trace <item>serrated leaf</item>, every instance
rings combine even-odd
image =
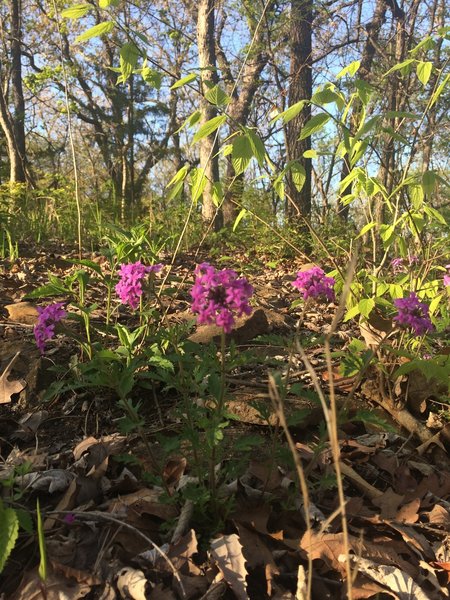
[[[86,31],[75,38],[75,43],[83,42],[99,36],[107,34],[113,30],[115,26],[115,21],[105,21],[90,28]]]
[[[416,119],[420,116],[419,115],[406,111],[397,111],[394,110],[390,111],[386,111],[385,113],[385,117],[389,119],[394,118],[401,118]]]
[[[0,573],[2,572],[7,560],[15,545],[17,540],[19,528],[19,521],[15,510],[11,508],[4,508],[2,500],[0,498]]]
[[[433,192],[435,188],[436,182],[436,173],[432,171],[425,171],[422,175],[422,181],[421,183],[424,194],[429,194]]]
[[[246,128],[246,133],[249,139],[252,148],[253,154],[257,161],[260,166],[264,163],[265,157],[265,153],[266,155],[264,144],[261,139],[253,129]]]
[[[99,6],[101,9],[105,9],[111,6],[113,7],[117,7],[120,3],[120,0],[99,0]]]
[[[89,4],[80,4],[72,6],[66,9],[61,12],[61,17],[69,19],[78,19],[82,17],[87,14],[91,9],[92,11],[93,6]]]
[[[198,75],[197,73],[192,73],[182,78],[173,84],[170,88],[171,89],[177,89],[186,85],[197,79]]]
[[[204,138],[210,135],[216,131],[220,126],[226,122],[226,115],[219,115],[209,120],[202,125],[196,133],[193,138],[193,144]]]
[[[240,135],[234,139],[232,144],[233,148],[232,153],[232,164],[237,176],[244,172],[247,168],[253,156],[252,146],[248,137],[244,135]]]
[[[358,70],[360,66],[360,61],[358,60],[354,61],[345,67],[337,74],[336,78],[339,79],[348,74],[351,76],[354,76]]]
[[[192,197],[192,201],[195,205],[199,199],[202,195],[206,185],[207,179],[203,168],[198,168],[192,170],[190,174],[190,184]]]
[[[362,299],[358,304],[358,306],[360,314],[367,318],[368,317],[375,306],[375,300],[372,298],[368,298],[366,299]]]
[[[134,43],[125,43],[120,50],[120,70],[121,74],[116,83],[122,83],[126,82],[133,72],[136,67],[138,59],[140,55],[140,51]]]
[[[231,99],[219,85],[215,85],[205,93],[205,98],[212,104],[218,106],[224,106],[228,105],[231,101]]]
[[[247,210],[244,208],[243,207],[237,216],[233,225],[233,226],[232,230],[235,231],[237,227],[240,222],[245,216],[247,214]]]
[[[345,105],[345,103],[341,95],[329,87],[325,88],[316,92],[315,92],[311,99],[313,103],[320,105],[335,103],[341,111]]]
[[[434,104],[435,104],[447,85],[450,79],[450,74],[447,74],[445,78],[440,84],[436,90],[433,94],[429,105],[429,109],[431,109]]]
[[[291,173],[292,182],[299,193],[302,189],[306,180],[306,172],[304,166],[297,161],[290,161],[287,166]]]
[[[222,185],[220,181],[215,181],[212,187],[212,198],[213,204],[217,207],[219,207],[223,201],[224,197],[224,194]]]
[[[428,61],[419,61],[416,66],[416,70],[418,79],[419,79],[423,86],[426,86],[430,78],[432,71],[432,63]]]
[[[411,64],[415,62],[415,60],[413,59],[408,59],[404,61],[395,65],[384,74],[383,77],[385,77],[393,72],[400,70],[405,70],[405,72],[409,71],[409,67]]]
[[[303,109],[308,102],[307,100],[301,100],[290,107],[284,111],[278,114],[275,118],[271,120],[271,124],[272,123],[280,119],[286,124],[296,117]]]
[[[162,81],[162,74],[154,69],[146,65],[142,67],[141,73],[142,79],[148,84],[158,90],[160,89]]]
[[[377,224],[378,223],[373,221],[368,223],[364,226],[356,237],[356,239],[360,238],[361,237],[366,233],[375,227],[376,227]]]
[[[344,318],[344,322],[345,322],[355,317],[360,314],[360,312],[359,305],[355,305],[347,311]]]
[[[310,136],[322,129],[326,123],[331,119],[330,115],[323,113],[319,113],[311,118],[304,126],[301,131],[300,135],[298,139],[301,140],[305,139]]]

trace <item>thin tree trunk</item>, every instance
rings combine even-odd
[[[293,105],[301,100],[311,98],[312,90],[312,0],[292,0],[291,4],[290,35],[290,74],[289,105]],[[311,158],[304,158],[304,152],[311,148],[311,139],[298,140],[301,130],[310,117],[311,113],[310,105],[306,105],[296,118],[290,121],[286,127],[286,135],[287,157],[288,161],[296,160],[302,165],[305,171],[305,183],[300,191],[296,188],[291,174],[288,175],[287,184],[287,191],[288,201],[286,205],[286,214],[289,220],[294,220],[299,214],[305,217],[309,217],[311,212]]]
[[[13,128],[16,150],[19,156],[15,163],[15,171],[12,175],[15,182],[26,182],[26,157],[25,134],[25,106],[22,81],[21,24],[21,0],[10,0],[11,20],[11,85],[14,110]]]
[[[199,0],[197,18],[197,34],[199,65],[201,70],[202,90],[200,105],[202,116],[200,120],[201,125],[218,115],[214,105],[210,104],[204,97],[209,88],[218,82],[216,67],[215,38],[215,0]],[[207,181],[203,193],[202,216],[203,220],[206,225],[213,223],[216,231],[221,229],[223,221],[222,212],[217,210],[213,200],[214,183],[219,181],[218,148],[217,137],[214,133],[205,137],[199,142],[200,146],[199,152],[200,164]]]

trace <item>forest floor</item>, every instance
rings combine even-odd
[[[62,277],[75,269],[65,258],[76,256],[59,248],[31,249],[13,263],[0,262],[0,479],[4,504],[36,516],[36,499],[40,501],[48,566],[44,583],[38,574],[40,556],[36,533],[22,530],[0,579],[0,598],[18,600],[130,599],[135,600],[213,599],[220,598],[294,600],[307,599],[307,577],[312,576],[312,598],[347,598],[345,540],[335,482],[335,470],[321,406],[312,397],[314,375],[327,396],[330,385],[323,344],[337,307],[333,304],[308,308],[296,330],[301,308],[290,308],[297,295],[291,284],[301,263],[242,259],[240,267],[255,289],[253,315],[240,321],[232,337],[239,360],[228,376],[227,407],[237,417],[225,431],[228,462],[244,461],[237,476],[226,481],[222,489],[233,501],[218,531],[181,492],[192,473],[187,458],[176,453],[160,467],[176,502],[151,483],[152,467],[140,435],[120,433],[117,424],[122,412],[108,390],[74,390],[43,404],[42,398],[55,376],[51,365],[68,366],[77,351],[76,345],[59,334],[41,357],[33,337],[37,301],[24,301],[24,296],[47,282],[48,272]],[[333,384],[339,416],[338,435],[352,577],[352,598],[450,599],[450,427],[437,416],[436,403],[442,392],[415,373],[386,385],[374,370],[344,378],[340,373],[338,355],[333,355]],[[291,434],[309,485],[309,528],[295,468],[277,458],[284,444],[277,411],[272,409],[269,372],[288,373],[284,411],[292,420]],[[175,435],[180,425],[173,410],[179,398],[159,390],[142,392],[145,437],[158,453],[157,435]],[[333,352],[346,350],[352,338],[369,339],[354,321],[340,324],[331,340]],[[167,312],[168,322],[186,322],[190,317],[188,292],[180,293]],[[193,258],[186,255],[173,266],[179,282],[186,275],[186,289],[192,284]],[[217,328],[202,325],[192,330],[191,340],[206,345],[216,340]],[[236,449],[242,434],[263,438],[263,445],[250,454]],[[304,347],[312,367],[308,369],[300,357],[295,339]],[[264,422],[254,403],[266,405],[269,418]],[[96,298],[101,308],[105,298]]]

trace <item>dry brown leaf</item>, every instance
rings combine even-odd
[[[436,567],[446,572],[447,578],[448,583],[450,584],[450,562],[432,562],[431,565]]]
[[[117,585],[121,598],[128,600],[146,600],[146,588],[147,580],[144,574],[141,570],[134,569],[130,567],[125,567],[118,573]]]
[[[385,586],[396,594],[399,600],[430,600],[430,598],[415,582],[410,576],[398,568],[391,566],[376,563],[361,557],[351,557],[353,562],[356,564],[358,571],[363,573],[378,583]]]
[[[211,554],[224,577],[238,599],[239,600],[249,600],[246,581],[247,571],[245,567],[245,559],[242,552],[242,547],[239,538],[236,534],[232,534],[219,537],[211,542]]]
[[[39,314],[37,308],[32,304],[28,302],[20,302],[12,304],[6,305],[5,308],[8,312],[9,319],[16,322],[25,324],[34,325],[37,323],[38,318]]]
[[[91,586],[84,583],[77,583],[72,579],[68,579],[61,575],[56,573],[50,568],[44,585],[41,581],[36,567],[27,573],[24,577],[19,587],[9,600],[41,600],[45,597],[48,600],[79,600],[87,595],[91,590]],[[45,590],[45,595],[42,591]]]
[[[0,404],[8,403],[11,402],[11,395],[19,393],[26,387],[26,382],[21,379],[9,380],[8,377],[11,371],[13,366],[20,354],[18,351],[6,367],[4,371],[0,377]]]

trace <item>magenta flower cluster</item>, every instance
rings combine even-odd
[[[159,272],[163,266],[162,264],[158,264],[147,266],[138,261],[138,262],[122,264],[119,270],[119,281],[115,287],[115,289],[122,303],[127,304],[134,310],[138,307],[140,298],[143,292],[142,287],[142,281],[148,273]]]
[[[415,293],[411,292],[407,298],[401,298],[394,300],[394,305],[398,310],[398,314],[393,318],[400,326],[411,329],[416,335],[422,335],[434,328],[429,316],[429,306],[425,303],[421,302]]]
[[[216,270],[211,264],[205,262],[197,266],[195,270],[195,281],[191,291],[193,313],[198,313],[198,324],[215,324],[223,329],[225,333],[230,333],[235,322],[234,316],[249,315],[252,310],[248,302],[253,292],[253,288],[245,278],[238,278],[236,271],[229,269]]]
[[[55,303],[42,307],[37,307],[38,313],[38,320],[34,328],[34,333],[37,346],[42,354],[45,350],[45,342],[53,338],[55,333],[55,325],[64,318],[66,317],[67,313],[62,302]]]
[[[334,287],[335,283],[334,278],[326,276],[324,271],[319,267],[315,266],[310,269],[298,272],[296,280],[291,284],[295,287],[302,293],[304,299],[313,298],[319,300],[325,299],[331,302],[335,299]]]
[[[447,273],[443,278],[443,283],[445,287],[449,287],[450,285],[450,264],[449,264],[444,267],[447,269]]]
[[[395,274],[402,272],[406,272],[407,268],[411,268],[415,266],[419,263],[419,257],[415,255],[409,255],[407,259],[400,257],[394,258],[390,263],[392,270]]]

